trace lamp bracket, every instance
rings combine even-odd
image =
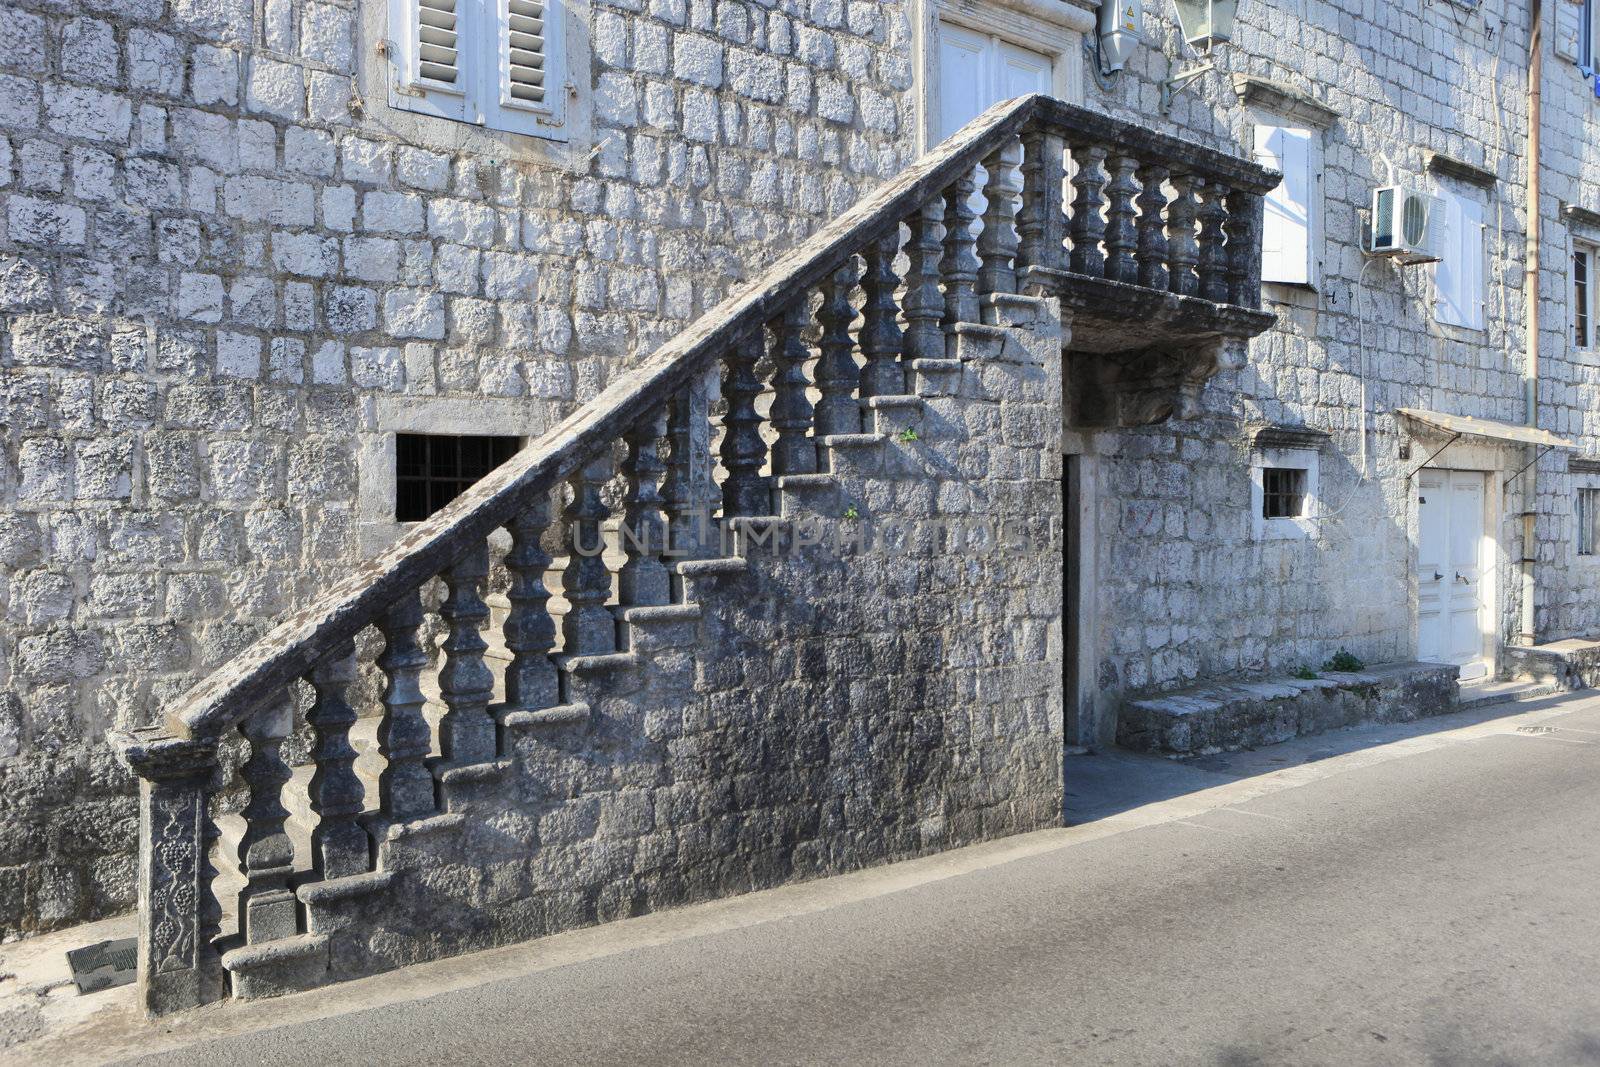
[[[1199,66],[1174,74],[1162,83],[1159,112],[1164,116],[1169,114],[1175,98],[1200,76],[1216,69],[1214,60],[1209,60]],[[1171,72],[1171,61],[1169,57],[1169,75]]]

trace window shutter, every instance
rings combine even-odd
[[[389,102],[393,108],[453,119],[468,119],[474,67],[472,0],[389,0],[389,39],[392,45]]]
[[[459,89],[461,80],[457,0],[408,0],[416,5],[414,28],[413,54],[416,58],[414,73],[418,82]]]
[[[1484,259],[1483,208],[1478,204],[1447,191],[1441,194],[1445,205],[1447,227],[1443,258],[1434,266],[1436,296],[1435,317],[1438,322],[1475,330],[1484,329]]]
[[[484,40],[485,72],[483,122],[490,127],[525,134],[563,125],[566,92],[563,47],[563,0],[480,0],[487,21],[493,28],[493,36]]]
[[[546,65],[545,4],[536,0],[497,0],[506,5],[506,19],[503,45],[506,77],[502,102],[506,106],[546,110],[547,93],[551,90],[546,83]]]
[[[1307,284],[1312,282],[1311,257],[1312,208],[1314,202],[1311,160],[1311,131],[1291,127],[1257,126],[1255,132],[1255,154],[1257,162],[1282,172],[1283,180],[1265,198],[1262,249],[1262,281]]]

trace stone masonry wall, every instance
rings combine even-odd
[[[1207,384],[1200,419],[1096,437],[1088,446],[1101,466],[1098,576],[1102,633],[1097,676],[1107,709],[1122,690],[1164,689],[1243,671],[1283,671],[1320,662],[1342,645],[1370,663],[1415,658],[1415,489],[1410,474],[1443,440],[1414,439],[1391,412],[1409,406],[1522,423],[1527,5],[1374,4],[1357,0],[1240,4],[1233,42],[1215,50],[1220,72],[1203,76],[1177,100],[1169,121],[1158,116],[1159,84],[1183,46],[1167,9],[1147,5],[1145,25],[1154,42],[1135,51],[1127,72],[1107,91],[1085,76],[1087,104],[1238,152],[1249,152],[1253,116],[1229,80],[1233,71],[1270,79],[1332,108],[1340,117],[1323,136],[1321,278],[1316,291],[1268,284],[1263,296],[1280,323],[1251,344],[1248,364]],[[1571,66],[1547,58],[1541,426],[1580,439],[1587,453],[1600,451],[1595,357],[1569,353],[1565,235],[1556,199],[1587,203],[1600,153],[1592,124],[1599,104]],[[1486,206],[1486,331],[1466,331],[1435,323],[1430,269],[1368,262],[1358,249],[1372,188],[1391,179],[1398,180],[1475,195]],[[1315,539],[1257,542],[1251,535],[1249,426],[1262,423],[1312,427],[1332,434],[1320,456],[1324,518]],[[1551,637],[1600,625],[1594,606],[1597,571],[1573,566],[1570,480],[1559,451],[1540,463],[1539,632]],[[1493,571],[1500,638],[1510,640],[1518,628],[1521,483],[1500,487],[1527,459],[1521,446],[1491,446],[1490,494],[1502,519]],[[1423,169],[1427,149],[1445,153],[1493,172],[1498,180],[1488,194]],[[1363,378],[1370,425],[1368,474],[1358,465]]]
[[[374,494],[356,442],[389,397],[420,410],[434,398],[500,397],[526,405],[525,427],[547,425],[909,158],[907,23],[897,4],[600,0],[583,10],[593,61],[574,70],[575,108],[592,141],[568,149],[389,110],[376,46],[384,24],[382,0],[123,0],[90,6],[65,0],[5,0],[0,11],[0,936],[51,927],[132,905],[135,823],[130,784],[101,744],[108,727],[151,722],[167,702],[360,555],[360,502]],[[459,432],[494,431],[471,420]]]

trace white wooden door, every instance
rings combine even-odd
[[[1419,475],[1419,527],[1418,560],[1419,605],[1418,654],[1420,660],[1461,665],[1463,680],[1484,676],[1489,670],[1487,612],[1484,583],[1486,550],[1485,521],[1485,477],[1480,473],[1424,469]]]
[[[996,102],[1035,92],[1050,93],[1052,86],[1052,58],[1020,47],[995,37],[948,22],[941,22],[939,57],[939,110],[935,141],[943,140]]]

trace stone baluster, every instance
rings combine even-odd
[[[623,541],[628,558],[618,573],[618,589],[621,603],[628,606],[664,605],[670,601],[670,579],[663,560],[666,548],[667,522],[661,490],[661,481],[666,468],[659,451],[666,429],[667,408],[663,405],[635,422],[624,435],[628,450],[623,466],[627,488],[624,508]]]
[[[1105,243],[1106,257],[1105,276],[1109,279],[1134,284],[1138,279],[1138,268],[1134,253],[1138,243],[1138,235],[1135,223],[1135,197],[1141,190],[1132,177],[1138,161],[1127,155],[1118,154],[1109,158],[1111,180],[1106,189],[1107,200]]]
[[[1227,237],[1227,259],[1228,303],[1250,308],[1260,308],[1260,258],[1259,249],[1263,227],[1264,199],[1261,195],[1234,189],[1227,198],[1227,215],[1224,226]]]
[[[973,226],[977,216],[971,204],[976,187],[972,172],[968,171],[949,187],[944,194],[944,255],[939,265],[944,283],[945,303],[944,326],[948,328],[959,322],[979,322],[979,312],[976,284],[980,263],[975,253],[976,239]]]
[[[247,883],[240,894],[239,915],[245,940],[252,944],[294,936],[299,932],[298,903],[289,885],[295,866],[294,847],[284,827],[289,814],[282,802],[282,788],[291,779],[291,770],[281,757],[281,746],[291,729],[294,701],[287,691],[241,721],[239,729],[249,744],[250,754],[240,773],[250,793],[242,812],[246,827],[238,846],[239,867]]]
[[[1137,175],[1141,188],[1137,201],[1138,210],[1137,283],[1142,286],[1164,291],[1168,289],[1169,279],[1167,264],[1168,247],[1165,229],[1164,211],[1167,201],[1164,187],[1168,177],[1168,169],[1160,164],[1148,163],[1138,168]]]
[[[348,642],[308,672],[307,680],[314,691],[314,701],[306,716],[316,736],[313,751],[315,767],[309,786],[309,802],[318,819],[312,833],[312,868],[324,880],[364,873],[371,868],[371,840],[357,820],[364,810],[365,790],[353,767],[358,754],[348,738],[358,716],[346,697],[347,687],[356,678],[355,643]]]
[[[1070,213],[1069,232],[1072,244],[1068,268],[1075,273],[1098,277],[1104,275],[1105,261],[1100,245],[1105,233],[1105,219],[1103,215],[1103,194],[1106,178],[1102,165],[1107,155],[1106,147],[1092,144],[1073,147],[1072,154],[1077,169],[1071,180],[1075,193]]]
[[[762,331],[756,330],[732,344],[724,357],[725,374],[723,384],[726,411],[723,417],[723,437],[720,455],[726,475],[722,488],[722,511],[724,518],[765,515],[771,511],[770,486],[762,471],[767,455],[767,447],[760,431],[761,418],[754,403],[762,391],[762,385],[754,370],[763,353]]]
[[[1062,271],[1067,267],[1065,240],[1067,220],[1063,200],[1065,142],[1059,135],[1031,127],[1023,133],[1023,195],[1018,217],[1019,246],[1016,268],[1023,291],[1032,295],[1042,295],[1054,286],[1041,272]]]
[[[674,557],[699,558],[710,543],[709,505],[712,498],[710,448],[710,393],[703,378],[698,378],[673,398],[668,421],[669,458],[667,474],[662,491],[668,516],[671,553]]]
[[[906,248],[909,264],[906,276],[903,309],[905,319],[904,352],[906,359],[945,358],[946,340],[940,325],[944,311],[944,298],[940,288],[940,264],[943,252],[942,200],[935,198],[905,220],[910,232]]]
[[[1174,195],[1167,209],[1167,230],[1169,275],[1168,290],[1174,293],[1193,295],[1198,291],[1198,280],[1193,269],[1198,259],[1198,245],[1195,232],[1197,205],[1194,189],[1195,177],[1182,173],[1173,173],[1169,180],[1174,190]]]
[[[568,562],[563,574],[563,592],[570,606],[563,620],[564,652],[568,655],[606,654],[616,652],[616,627],[614,618],[606,607],[611,591],[611,575],[603,558],[604,542],[603,526],[611,513],[600,493],[613,474],[610,447],[597,453],[570,478],[572,498],[564,512],[571,540]]]
[[[450,765],[474,764],[496,758],[496,726],[487,709],[493,695],[493,677],[484,660],[487,645],[480,631],[490,612],[481,590],[488,571],[487,543],[481,541],[472,546],[442,573],[447,595],[438,612],[448,631],[441,646],[445,655],[438,679],[441,700],[447,709],[439,721],[440,748],[443,759]]]
[[[813,410],[805,368],[810,352],[803,335],[810,319],[809,295],[807,291],[790,303],[780,316],[769,324],[769,355],[774,367],[772,382],[774,394],[769,413],[769,420],[777,435],[772,448],[772,468],[775,475],[815,474],[817,464],[816,446],[810,435],[813,424]],[[819,409],[822,404],[837,406],[843,393],[845,402],[854,403],[849,395],[854,386],[849,375],[833,376],[839,368],[826,368],[818,365]],[[820,432],[822,422],[820,410],[815,418]]]
[[[1230,189],[1218,180],[1212,179],[1206,181],[1201,190],[1202,201],[1199,209],[1198,266],[1199,280],[1198,293],[1204,299],[1218,303],[1228,303],[1228,282],[1227,278],[1228,258],[1224,246],[1224,222],[1227,216],[1225,201]]]
[[[550,657],[555,641],[555,628],[548,609],[549,592],[544,577],[553,559],[540,542],[552,518],[549,493],[539,493],[513,516],[506,527],[511,536],[511,547],[504,560],[510,581],[505,595],[510,608],[503,625],[504,644],[511,657],[504,680],[505,704],[511,710],[535,710],[559,704],[558,675]]]
[[[1014,159],[1013,142],[1008,142],[984,159],[986,208],[983,217],[983,228],[978,237],[978,251],[982,263],[978,278],[978,292],[985,294],[997,292],[1015,293],[1017,281],[1014,261],[1018,253],[1019,241],[1016,229],[1018,187]]]
[[[376,621],[386,643],[376,662],[386,678],[381,700],[385,711],[378,730],[379,751],[386,763],[379,777],[380,808],[388,819],[401,822],[436,814],[435,780],[425,763],[432,746],[432,728],[424,715],[425,697],[420,687],[421,674],[430,661],[419,640],[417,631],[425,619],[419,590],[413,590],[399,598]]]
[[[819,326],[818,355],[815,374],[820,397],[816,412],[817,434],[823,436],[861,433],[862,427],[860,403],[856,394],[862,385],[861,368],[854,351],[850,328],[857,315],[852,299],[858,276],[857,257],[850,256],[826,278],[821,287],[821,300],[816,313]]]
[[[152,1016],[182,1010],[221,999],[224,994],[224,972],[214,942],[220,928],[221,908],[213,890],[215,874],[208,852],[218,833],[207,807],[216,768],[216,742],[163,738],[149,744],[128,733],[119,744],[119,754],[140,777],[140,808],[138,973],[143,1006]]]
[[[861,397],[904,395],[906,391],[906,377],[901,363],[903,336],[897,317],[896,295],[900,282],[894,270],[899,247],[899,228],[897,224],[881,237],[869,244],[865,254],[866,267],[862,282],[865,298],[862,310],[863,320],[858,339],[865,362],[862,372]]]

